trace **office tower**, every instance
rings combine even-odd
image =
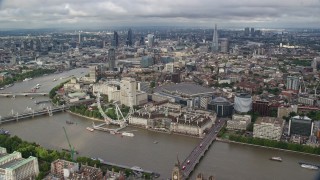
[[[81,33],[79,32],[78,42],[80,45],[81,41]]]
[[[152,57],[150,56],[144,56],[141,58],[140,65],[142,68],[147,68],[153,65],[154,65],[154,61]]]
[[[229,51],[229,43],[228,38],[222,38],[218,39],[220,40],[220,52],[223,53],[228,53]]]
[[[254,37],[254,32],[255,34],[254,28],[251,28],[251,32],[249,33],[251,33],[251,37]]]
[[[110,48],[108,51],[108,58],[109,62],[108,60],[109,67],[109,71],[114,71],[115,67],[115,50],[114,48]]]
[[[247,36],[249,36],[250,32],[250,31],[249,27],[246,27],[244,31],[244,35]]]
[[[113,48],[114,47],[118,47],[119,43],[119,37],[117,32],[115,30],[114,33],[112,43]]]
[[[128,32],[127,43],[126,41],[127,46],[132,46],[133,44],[133,33],[131,29],[129,29]]]
[[[153,47],[154,45],[154,35],[152,34],[148,34],[147,38],[148,40],[148,45],[149,47]]]
[[[215,24],[214,34],[213,35],[212,50],[214,52],[218,52],[219,49],[218,44],[218,38],[217,25]]]
[[[145,45],[145,41],[143,36],[141,36],[140,41],[140,45]]]
[[[287,79],[286,88],[287,90],[291,90],[298,91],[299,89],[299,77],[293,76],[288,76]]]
[[[136,105],[137,86],[137,83],[135,79],[133,78],[126,77],[121,80],[120,91],[120,99],[121,103],[127,106]]]

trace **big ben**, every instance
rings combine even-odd
[[[182,180],[183,175],[182,174],[181,168],[180,167],[180,163],[177,157],[177,162],[174,167],[172,173],[172,180]]]

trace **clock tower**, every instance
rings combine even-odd
[[[183,175],[181,169],[180,163],[178,157],[177,158],[177,162],[174,167],[172,173],[172,180],[182,180]]]

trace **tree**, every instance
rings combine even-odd
[[[151,88],[155,88],[156,84],[155,81],[151,81],[150,86]]]

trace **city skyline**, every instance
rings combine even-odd
[[[319,18],[320,14],[319,8],[320,6],[320,0],[312,0],[302,1],[298,0],[290,1],[254,1],[250,0],[236,1],[232,0],[222,1],[214,1],[204,0],[193,2],[187,2],[182,0],[174,1],[165,0],[160,2],[153,0],[113,1],[98,0],[90,1],[76,0],[62,1],[47,1],[33,0],[29,1],[7,0],[0,0],[0,28],[5,29],[12,28],[16,29],[23,28],[27,29],[38,28],[104,28],[112,26],[181,26],[204,27],[212,27],[216,22],[221,28],[238,27],[243,27],[247,26],[254,27],[279,28],[320,28],[320,22]]]

